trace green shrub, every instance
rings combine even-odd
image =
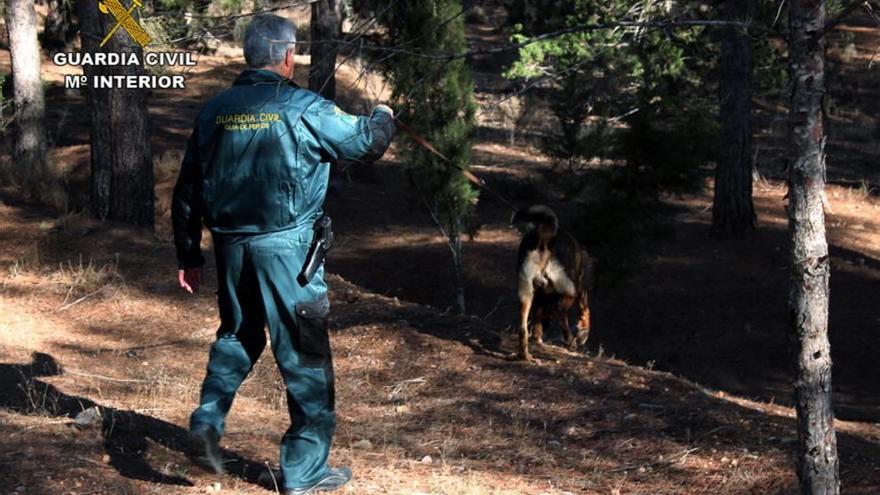
[[[458,313],[465,310],[460,237],[473,210],[478,194],[459,169],[466,169],[469,165],[475,118],[474,84],[470,70],[464,59],[432,60],[408,54],[402,54],[387,66],[387,73],[393,85],[396,109],[411,126],[451,160],[451,165],[409,140],[401,151],[401,156],[408,169],[414,189],[430,210],[435,221],[443,232],[453,254],[453,283],[456,296],[455,306]],[[457,53],[466,49],[463,17],[456,15],[462,8],[459,0],[415,0],[396,4],[387,22],[394,44],[406,43],[408,48],[416,52]]]

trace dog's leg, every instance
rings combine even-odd
[[[561,326],[564,342],[567,347],[572,350],[576,350],[576,342],[571,332],[569,321],[568,313],[574,302],[574,298],[564,294],[560,303],[558,314],[559,322]]]
[[[526,361],[532,361],[533,359],[529,351],[529,340],[528,319],[532,303],[532,297],[521,298],[521,315],[520,338],[520,357]]]
[[[577,326],[578,329],[577,340],[578,345],[583,346],[588,340],[591,327],[591,314],[590,310],[587,290],[584,288],[582,291],[579,303],[580,317]]]
[[[523,360],[532,361],[533,359],[529,351],[529,339],[528,322],[534,296],[534,290],[530,280],[521,274],[519,282],[519,297],[521,306],[520,323],[520,356]]]
[[[539,304],[536,308],[532,320],[532,337],[537,346],[543,346],[543,328],[544,312],[544,308]]]

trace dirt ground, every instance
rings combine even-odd
[[[784,186],[770,179],[756,184],[759,229],[750,240],[719,241],[708,238],[711,191],[663,200],[670,207],[664,236],[648,241],[644,267],[624,283],[598,287],[593,298],[594,330],[586,353],[571,353],[552,346],[536,353],[541,363],[528,365],[511,359],[514,347],[516,233],[507,224],[510,212],[487,197],[478,206],[479,235],[465,243],[468,316],[451,316],[448,250],[409,188],[393,150],[379,164],[337,172],[327,204],[339,237],[328,265],[333,313],[331,329],[336,368],[339,426],[331,461],[352,466],[356,477],[344,494],[785,494],[797,491],[793,467],[796,432],[787,355]],[[283,388],[271,356],[262,359],[236,399],[223,443],[230,474],[215,478],[192,467],[185,458],[187,417],[194,406],[217,321],[211,261],[202,293],[185,297],[174,285],[175,266],[167,210],[176,163],[199,105],[230,82],[242,68],[237,51],[228,48],[200,59],[184,92],[156,92],[152,100],[153,144],[157,160],[157,226],[155,234],[89,219],[81,213],[58,214],[17,201],[14,190],[0,193],[0,452],[0,493],[87,494],[269,493],[256,479],[277,461],[277,443],[287,423]],[[880,494],[880,372],[875,365],[880,324],[880,202],[870,188],[830,186],[829,235],[833,265],[831,322],[837,420],[844,494]],[[519,203],[544,201],[566,213],[549,160],[523,137],[511,145],[496,121],[485,119],[474,155],[474,171]],[[61,71],[46,63],[53,162],[69,171],[73,208],[84,204],[88,169],[87,109],[81,95],[60,88]],[[869,112],[855,117],[842,109],[830,132],[830,179],[876,178],[876,152],[856,129],[875,125]],[[838,88],[867,88],[876,80],[867,65],[877,32],[855,24],[857,49]],[[340,75],[342,108],[360,112],[388,92],[378,77],[352,88],[358,69],[347,66]],[[491,101],[502,82],[478,69],[481,103]],[[489,45],[503,39],[491,26],[471,25],[472,41]],[[775,134],[765,136],[765,176],[779,170],[773,156]],[[73,417],[96,406],[102,415],[91,424],[76,427]],[[0,50],[0,71],[8,71],[8,52]]]

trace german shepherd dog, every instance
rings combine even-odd
[[[533,321],[532,334],[537,345],[543,345],[543,327],[545,318],[558,319],[565,343],[572,351],[587,341],[590,328],[590,311],[588,301],[586,273],[589,256],[571,234],[559,228],[559,221],[552,209],[543,205],[534,205],[517,211],[510,223],[520,226],[524,225],[526,229],[519,246],[517,267],[518,279],[518,293],[520,304],[520,357],[528,362],[533,360],[529,350],[529,318]],[[574,336],[569,325],[568,313],[575,305],[579,313]]]

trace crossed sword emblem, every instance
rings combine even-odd
[[[127,32],[134,41],[142,47],[146,46],[151,40],[150,36],[132,16],[132,14],[136,8],[143,8],[142,0],[134,0],[130,8],[126,9],[119,0],[98,0],[98,8],[102,13],[111,15],[116,19],[116,23],[103,39],[99,46],[103,47],[121,26]]]

